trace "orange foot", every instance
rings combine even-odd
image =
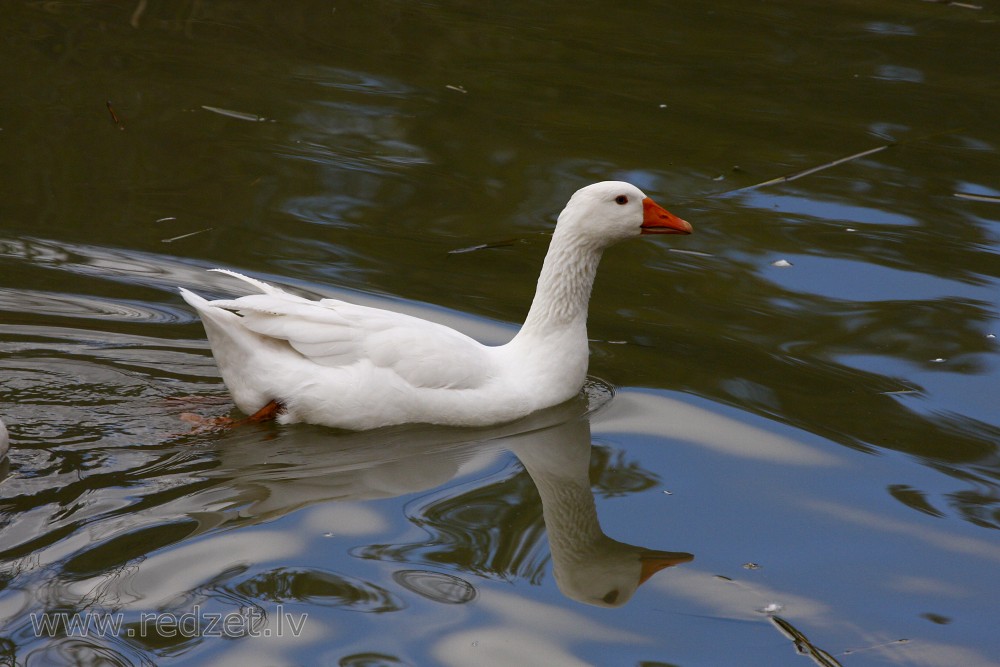
[[[271,401],[247,418],[240,421],[257,423],[267,421],[275,420],[284,410],[284,406],[272,399]]]
[[[261,423],[274,420],[284,411],[284,405],[272,400],[253,414],[243,419],[235,419],[228,417],[217,417],[211,418],[192,413],[181,413],[180,419],[191,424],[198,430],[233,428],[252,423]]]

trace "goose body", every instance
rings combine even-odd
[[[209,301],[181,287],[182,297],[199,313],[223,379],[239,409],[251,415],[272,402],[279,406],[279,423],[305,422],[355,430],[407,423],[477,426],[503,423],[567,400],[580,391],[586,376],[589,353],[586,327],[587,307],[601,252],[613,243],[645,233],[690,234],[691,225],[667,212],[631,184],[609,180],[577,190],[559,216],[525,323],[509,343],[489,347],[451,328],[407,315],[332,299],[310,300],[234,272],[215,269],[253,285],[259,293],[233,299]]]
[[[6,456],[9,447],[9,437],[8,432],[2,420],[0,420],[0,461],[1,463]]]

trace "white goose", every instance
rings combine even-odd
[[[8,432],[2,420],[0,420],[0,462],[3,461],[9,448],[9,437]]]
[[[181,295],[201,316],[220,372],[238,408],[256,419],[276,418],[281,423],[305,422],[360,431],[407,422],[477,427],[506,422],[567,400],[579,392],[585,380],[589,355],[586,321],[591,288],[603,250],[614,243],[643,234],[690,234],[692,225],[663,209],[630,183],[607,180],[577,190],[559,215],[527,318],[517,335],[505,345],[488,346],[445,326],[403,314],[331,299],[309,300],[228,270],[214,269],[254,285],[261,293],[228,300],[209,301],[181,287]]]

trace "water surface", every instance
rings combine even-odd
[[[12,3],[5,5],[0,139],[0,414],[11,430],[12,450],[0,473],[0,664],[707,665],[999,665],[1000,469],[1000,336],[999,8],[992,2],[799,3],[638,3],[622,8],[553,3],[515,8],[461,3]],[[629,179],[696,228],[692,237],[640,240],[608,251],[590,305],[591,383],[578,400],[514,425],[474,431],[409,426],[361,435],[297,425],[194,432],[181,414],[234,415],[199,324],[175,287],[221,296],[237,286],[206,268],[224,266],[316,296],[338,296],[422,314],[496,344],[524,318],[554,218],[575,188],[603,179]],[[890,147],[785,182],[753,186],[881,146]],[[636,588],[642,559],[673,563]]]

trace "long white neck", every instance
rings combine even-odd
[[[589,348],[586,324],[589,299],[601,253],[601,247],[585,242],[563,226],[557,225],[542,267],[533,301],[521,331],[502,349],[507,358],[504,365],[516,369],[521,386],[530,387],[531,408],[536,409],[561,403],[577,394],[585,381],[589,358]]]
[[[571,329],[582,331],[585,338],[587,312],[593,284],[602,252],[601,248],[557,226],[544,261],[530,309],[518,337],[545,336]]]

